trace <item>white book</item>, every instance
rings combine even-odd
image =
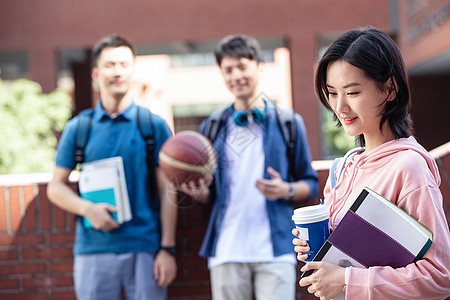
[[[80,196],[85,199],[98,203],[107,203],[117,207],[117,213],[112,213],[112,217],[119,223],[122,223],[131,220],[132,216],[129,201],[124,170],[122,157],[114,157],[85,163],[82,164],[79,182],[79,186]],[[84,221],[85,227],[92,227],[92,224],[85,217]]]
[[[337,264],[343,267],[349,267],[368,268],[372,266],[390,266],[394,268],[403,267],[422,258],[431,245],[433,233],[407,213],[393,203],[369,188],[365,187],[312,261],[322,261]],[[313,271],[306,271],[302,276],[309,276]],[[333,299],[344,299],[344,295]]]

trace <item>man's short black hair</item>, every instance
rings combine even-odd
[[[252,37],[244,35],[230,35],[222,39],[218,44],[214,52],[218,66],[219,65],[220,67],[223,57],[228,56],[239,58],[246,58],[251,60],[255,60],[258,64],[263,61],[263,57],[261,47],[258,41]]]
[[[132,52],[135,57],[135,53],[134,46],[124,38],[118,35],[111,35],[101,39],[94,47],[93,49],[92,60],[92,64],[95,68],[97,65],[98,59],[102,51],[106,48],[110,48],[110,47],[114,48],[121,47],[128,47]]]

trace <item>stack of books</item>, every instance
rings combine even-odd
[[[79,181],[79,190],[81,198],[97,203],[106,203],[117,207],[117,213],[111,213],[112,217],[120,224],[132,219],[127,189],[122,156],[104,159],[85,163],[82,163]],[[84,225],[88,228],[92,228],[92,224],[87,218],[83,218]]]
[[[312,261],[324,261],[346,267],[352,266],[362,268],[368,268],[372,266],[389,266],[393,268],[403,267],[422,258],[431,245],[433,233],[407,213],[391,202],[369,188],[365,187],[316,255]],[[313,270],[302,273],[302,277],[311,275]]]

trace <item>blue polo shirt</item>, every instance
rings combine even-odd
[[[85,151],[85,162],[118,156],[123,157],[125,175],[126,179],[131,211],[133,216],[132,220],[124,223],[117,229],[109,232],[105,232],[85,227],[79,218],[76,225],[76,232],[74,250],[74,254],[113,253],[144,252],[154,252],[159,249],[160,235],[159,212],[152,210],[150,205],[151,201],[149,174],[146,161],[145,143],[138,129],[136,116],[137,106],[133,103],[115,118],[111,118],[105,111],[99,101],[93,113],[89,139]],[[76,165],[74,152],[76,131],[79,118],[75,117],[67,123],[59,142],[56,160],[56,166],[74,170]],[[155,159],[157,163],[159,150],[166,139],[171,136],[171,132],[165,121],[157,115],[152,114],[156,145],[155,152]]]

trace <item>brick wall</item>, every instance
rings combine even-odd
[[[45,196],[47,179],[30,183],[23,183],[17,182],[0,184],[0,299],[4,300],[15,299],[45,300],[64,299],[75,299],[72,277],[72,250],[74,235],[74,217],[51,204]],[[206,260],[197,255],[205,230],[210,211],[210,207],[192,205],[188,198],[180,202],[179,224],[177,237],[178,263],[178,274],[176,279],[169,289],[169,300],[210,300],[209,273],[206,266]],[[442,182],[441,189],[444,195],[447,220],[450,221],[450,190],[447,173],[450,168],[450,142],[446,145],[433,151],[441,169]],[[315,162],[314,167],[319,170],[321,191],[328,174],[328,164],[324,164]],[[297,299],[307,300],[316,298],[308,294],[305,289],[297,287]],[[76,184],[71,184],[74,189]]]
[[[46,184],[20,184],[0,186],[0,295],[0,299],[16,299],[19,294],[21,299],[74,299],[72,284],[72,250],[74,234],[74,226],[73,217],[50,204],[45,194]]]

